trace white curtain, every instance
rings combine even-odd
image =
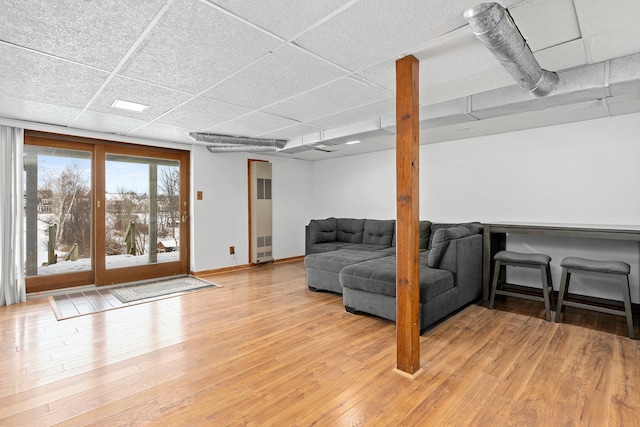
[[[24,134],[23,129],[0,125],[0,281],[0,305],[8,305],[26,301],[26,295],[24,271],[23,224],[24,209],[23,176],[23,152]]]

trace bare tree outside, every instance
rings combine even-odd
[[[147,236],[149,231],[149,228],[147,215],[149,203],[148,197],[145,193],[141,195],[130,189],[119,187],[116,194],[112,194],[108,204],[107,214],[107,223],[106,246],[107,255],[117,255],[125,253],[125,235],[131,223],[135,224],[135,233],[133,237],[136,243],[136,255],[142,255],[146,253]]]
[[[176,225],[179,220],[179,214],[180,210],[179,201],[179,168],[175,167],[161,167],[159,170],[160,174],[159,181],[159,203],[160,211],[159,215],[163,218],[161,227],[162,229],[161,236],[166,236],[170,233],[171,237],[176,238]]]
[[[49,225],[57,223],[56,247],[60,245],[62,250],[68,250],[74,243],[78,243],[78,251],[81,256],[86,257],[90,256],[90,243],[91,239],[90,232],[90,183],[86,177],[86,168],[78,161],[72,161],[66,165],[65,169],[59,174],[50,171],[42,184],[42,189],[51,193],[51,214],[45,220]]]

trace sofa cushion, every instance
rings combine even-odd
[[[381,245],[389,247],[392,243],[395,226],[395,220],[374,220],[366,219],[364,225],[364,231],[362,243],[367,244]]]
[[[341,242],[352,243],[362,243],[364,228],[365,219],[338,218],[336,221],[337,223],[337,229],[336,240]]]
[[[355,289],[371,293],[396,297],[396,256],[389,256],[344,267],[340,273],[340,282],[343,288]],[[434,297],[454,287],[454,278],[452,273],[448,271],[428,268],[425,264],[420,265],[420,303],[426,303]]]
[[[429,238],[429,242],[427,248],[430,250],[433,244],[433,239],[435,234],[438,229],[446,228],[461,227],[465,227],[469,229],[472,235],[477,234],[481,232],[483,228],[482,224],[478,222],[471,222],[467,223],[433,223],[431,226],[431,233]]]
[[[336,218],[332,217],[325,219],[311,220],[309,224],[310,238],[313,244],[329,242],[332,242],[336,240],[337,232],[337,223]]]
[[[388,255],[383,252],[346,249],[339,249],[335,251],[311,254],[304,257],[304,261],[305,267],[312,268],[335,273],[339,273],[344,267],[360,262],[383,257]]]
[[[463,226],[458,227],[444,228],[438,228],[434,233],[432,241],[432,246],[428,253],[428,258],[427,263],[429,267],[434,268],[438,267],[441,257],[445,252],[451,240],[469,236],[472,235],[470,228]]]
[[[427,220],[421,220],[419,223],[419,230],[420,234],[419,241],[419,245],[420,250],[427,250],[431,234],[431,230],[432,222]],[[395,229],[392,244],[393,248],[396,246],[397,232],[397,223]]]

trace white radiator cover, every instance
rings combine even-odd
[[[273,261],[272,248],[272,164],[268,162],[256,161],[250,162],[251,192],[251,263],[255,264]]]

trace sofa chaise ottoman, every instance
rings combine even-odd
[[[465,226],[440,228],[435,231],[432,246],[428,251],[422,251],[419,256],[420,285],[420,312],[421,332],[431,325],[482,296],[482,236],[477,225]],[[346,311],[352,313],[363,312],[390,320],[396,321],[396,255],[345,266],[340,272],[339,279],[343,294],[343,301]]]

